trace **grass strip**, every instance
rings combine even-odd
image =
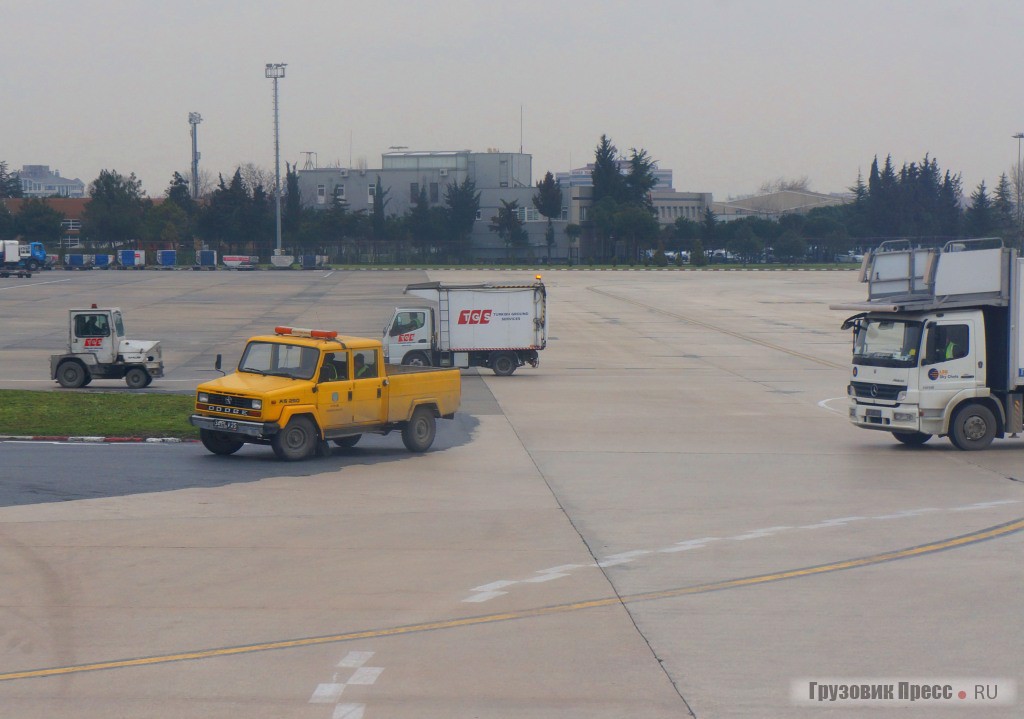
[[[194,408],[194,399],[192,395],[140,393],[129,392],[0,390],[0,435],[39,436],[93,436],[150,438],[157,437],[198,438],[198,430],[187,423]]]

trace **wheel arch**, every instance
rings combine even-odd
[[[1003,406],[987,389],[981,391],[973,390],[966,390],[955,395],[952,401],[948,403],[943,417],[942,434],[948,436],[952,420],[962,408],[973,402],[984,406],[992,412],[997,422],[996,436],[1003,436],[1006,424],[1006,418]]]
[[[287,407],[283,410],[281,416],[278,421],[279,426],[283,430],[293,418],[300,417],[307,417],[312,423],[320,439],[324,439],[323,429],[313,409],[308,406],[296,405]]]

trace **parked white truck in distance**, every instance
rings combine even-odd
[[[509,376],[524,363],[537,368],[539,361],[538,352],[547,346],[546,290],[538,275],[537,281],[529,284],[503,283],[447,284],[436,282],[407,285],[405,293],[430,302],[429,306],[398,307],[384,329],[383,340],[386,361],[395,364],[462,368],[489,367],[498,375]]]
[[[853,331],[853,353],[849,394],[849,420],[858,427],[891,432],[903,444],[914,446],[927,442],[933,436],[947,436],[961,451],[986,449],[995,437],[1021,433],[1024,425],[1024,261],[997,238],[948,242],[942,249],[911,248],[908,243],[885,243],[864,258],[860,280],[869,284],[867,302],[835,305],[831,309],[857,311],[842,326]]]

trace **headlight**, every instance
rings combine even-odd
[[[259,410],[261,410],[262,406],[262,404],[261,400],[255,399],[253,399],[251,405],[252,409]]]
[[[197,401],[200,403],[208,403],[209,399],[208,394],[204,392],[200,392],[197,396]]]
[[[906,399],[906,395],[907,395],[906,391],[901,391],[897,394],[896,401],[899,402],[904,402]]]
[[[911,413],[894,412],[893,417],[894,421],[903,422],[909,422],[915,420],[915,414]]]
[[[856,419],[857,415],[855,407],[850,407],[849,410],[849,414],[850,418]]]

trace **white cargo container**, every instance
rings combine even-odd
[[[859,427],[890,432],[904,445],[921,445],[934,436],[947,436],[959,450],[985,449],[995,438],[1024,432],[1024,259],[997,239],[949,241],[942,249],[912,248],[906,243],[885,243],[864,259],[860,279],[868,284],[868,301],[836,305],[831,308],[856,311],[842,326],[854,330],[853,355],[848,388],[850,422]]]
[[[430,302],[428,306],[398,307],[385,328],[383,339],[386,361],[397,364],[466,368],[476,366],[489,367],[498,375],[510,375],[523,364],[539,365],[538,352],[547,346],[546,289],[539,279],[531,284],[498,283],[448,284],[437,282],[408,285],[404,293]]]

